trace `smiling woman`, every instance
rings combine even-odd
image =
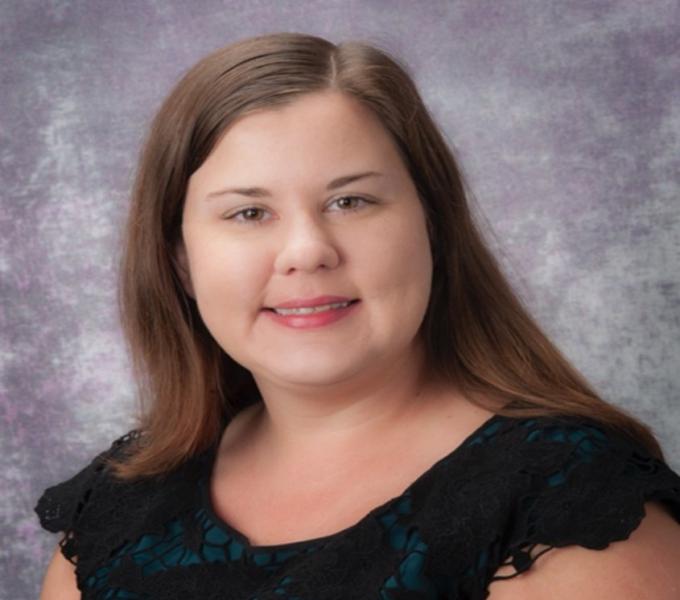
[[[390,137],[375,116],[359,102],[337,91],[311,93],[284,107],[242,117],[228,128],[204,163],[190,177],[182,216],[182,235],[177,244],[179,270],[186,292],[195,299],[203,322],[225,352],[252,373],[269,409],[284,414],[297,405],[319,406],[318,386],[326,387],[324,406],[345,404],[352,391],[342,388],[359,375],[379,382],[396,363],[412,364],[409,369],[419,369],[413,346],[429,300],[432,269],[425,214],[414,185]],[[244,206],[240,193],[222,192],[216,198],[211,190],[222,189],[232,181],[264,181],[271,192],[258,188],[259,204]],[[291,302],[302,311],[329,304],[328,295],[355,303],[309,314],[277,315],[268,310]],[[368,198],[349,209],[341,207],[342,193]],[[358,172],[365,165],[382,176],[341,175]],[[245,217],[244,210],[262,215],[255,228]],[[235,224],[234,218],[241,213],[244,219]]]
[[[383,51],[360,42],[335,44],[310,35],[282,33],[247,39],[215,52],[193,67],[170,94],[155,119],[142,156],[131,203],[121,281],[121,318],[136,369],[144,411],[142,421],[71,479],[47,489],[36,507],[45,528],[65,532],[45,578],[43,598],[401,599],[508,599],[585,597],[676,598],[680,579],[673,568],[680,545],[680,477],[669,468],[649,428],[601,398],[551,343],[514,294],[473,222],[458,167],[405,69]]]

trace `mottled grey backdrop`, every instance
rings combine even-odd
[[[367,39],[402,57],[412,70],[425,99],[458,152],[508,273],[550,335],[606,398],[649,422],[663,443],[670,463],[680,469],[679,351],[680,341],[680,92],[679,3],[675,0],[553,0],[303,1],[248,0],[227,2],[6,0],[0,4],[0,136],[1,199],[0,226],[1,425],[0,597],[9,600],[37,597],[40,579],[56,538],[40,530],[31,509],[44,486],[68,477],[131,425],[134,408],[132,385],[116,319],[114,279],[119,233],[137,153],[150,117],[179,75],[207,52],[246,36],[284,30],[316,33],[333,40]]]

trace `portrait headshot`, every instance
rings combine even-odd
[[[679,175],[680,9],[671,1],[388,1],[90,3],[75,1],[10,3],[0,9],[7,60],[3,66],[2,330],[2,530],[10,546],[0,557],[1,598],[79,599],[392,600],[680,599],[680,373],[680,179]]]

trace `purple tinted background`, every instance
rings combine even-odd
[[[680,13],[675,0],[571,1],[371,1],[93,2],[41,1],[0,4],[2,210],[0,214],[0,327],[1,494],[0,599],[37,597],[42,572],[57,539],[39,529],[31,508],[44,487],[68,477],[130,426],[134,409],[132,385],[115,314],[115,273],[119,234],[137,154],[150,117],[179,75],[207,52],[241,38],[271,31],[305,31],[339,41],[358,38],[373,41],[406,60],[428,105],[458,152],[489,227],[488,234],[512,281],[549,334],[605,397],[645,420],[658,435],[674,468],[680,468],[680,415],[678,411],[680,324],[680,157]]]

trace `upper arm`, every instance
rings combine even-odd
[[[677,600],[680,596],[680,526],[661,503],[645,502],[646,515],[627,540],[613,542],[603,550],[592,550],[576,545],[553,549],[537,559],[530,569],[510,579],[494,581],[489,587],[489,600],[567,600],[577,597],[583,600],[599,600],[603,598],[615,598],[619,600]]]
[[[76,578],[74,565],[64,558],[59,547],[57,547],[48,566],[44,577],[42,589],[39,600],[80,600],[81,594],[76,585]]]

